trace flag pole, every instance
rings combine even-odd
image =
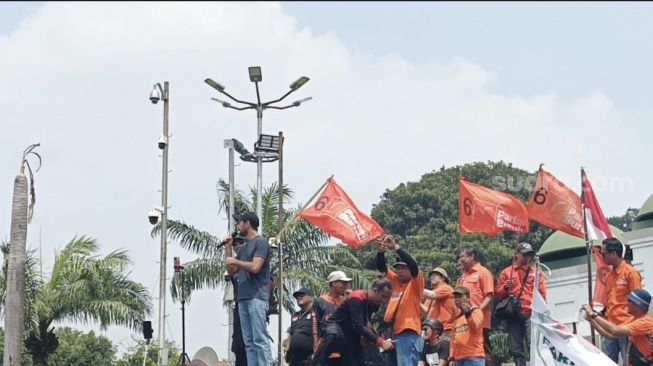
[[[584,171],[584,167],[581,167],[581,205],[583,216],[584,233],[586,245],[587,255],[588,284],[588,297],[589,301],[588,304],[592,305],[593,296],[592,295],[592,282],[591,259],[591,243],[588,236],[587,220],[586,216],[585,201],[585,187],[583,179],[585,176]],[[591,331],[591,340],[592,344],[596,346],[595,337],[595,332],[594,327],[590,327]]]
[[[332,180],[333,176],[332,174],[325,182],[313,195],[309,200],[305,202],[302,206],[293,216],[285,226],[281,229],[277,235],[277,240],[280,240],[285,231],[299,219],[299,214],[316,198]]]

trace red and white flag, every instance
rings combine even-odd
[[[581,200],[584,206],[585,217],[587,232],[587,239],[591,241],[595,240],[601,242],[605,239],[613,236],[608,223],[602,211],[585,171],[581,168],[582,182],[582,187]]]

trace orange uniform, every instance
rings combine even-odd
[[[445,331],[449,331],[453,329],[453,326],[456,310],[453,294],[454,289],[449,285],[445,283],[441,283],[435,288],[433,290],[438,300],[426,300],[424,304],[427,308],[427,319],[437,319],[442,323]]]
[[[631,347],[635,346],[640,353],[648,358],[652,353],[653,351],[646,335],[653,334],[653,319],[647,314],[624,325],[630,331]]]
[[[472,311],[471,316],[467,318],[462,314],[455,319],[451,335],[450,352],[450,358],[457,360],[461,360],[469,358],[485,358],[483,331],[484,316],[482,311],[477,308]]]
[[[635,268],[623,261],[615,270],[609,272],[606,276],[607,302],[606,307],[605,319],[616,325],[621,325],[633,320],[633,316],[628,313],[627,300],[627,295],[633,291],[642,288],[641,275]]]
[[[395,335],[407,330],[411,330],[419,334],[421,331],[421,300],[425,282],[422,272],[419,271],[418,276],[413,278],[406,284],[401,284],[396,273],[388,269],[385,277],[392,283],[393,289],[393,293],[388,303],[384,321],[390,322],[401,297],[401,305],[397,311],[394,327]]]
[[[463,273],[461,278],[458,279],[456,286],[460,286],[467,287],[470,291],[470,301],[473,306],[479,307],[487,295],[494,295],[494,277],[490,271],[479,263],[478,263],[469,270]],[[491,315],[492,307],[488,305],[483,311],[483,328],[491,329]]]
[[[502,299],[509,295],[518,296],[522,285],[522,281],[529,265],[523,266],[513,264],[513,265],[504,269],[501,273],[498,280],[496,292],[497,299]],[[525,317],[531,315],[531,307],[534,289],[535,268],[531,267],[521,296],[522,304],[521,315]],[[539,282],[539,291],[545,301],[546,299],[546,289],[544,276],[540,271]],[[508,280],[512,280],[512,286],[509,292],[504,290],[505,285]]]

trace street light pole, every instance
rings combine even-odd
[[[262,71],[259,66],[248,67],[250,81],[255,84],[257,99],[256,103],[239,100],[235,98],[225,91],[225,86],[210,79],[206,79],[205,83],[226,96],[234,102],[243,105],[242,107],[233,106],[228,102],[213,98],[212,99],[225,107],[241,111],[243,110],[254,109],[257,113],[257,133],[259,137],[262,133],[262,125],[263,111],[266,109],[276,109],[281,110],[299,106],[303,103],[312,99],[311,97],[296,101],[286,106],[275,106],[274,104],[279,103],[292,93],[300,88],[310,80],[308,77],[301,77],[289,86],[290,90],[278,99],[262,103],[261,101],[258,83],[262,81]],[[264,229],[263,223],[265,222],[263,217],[262,206],[262,166],[265,157],[256,151],[257,175],[257,215],[260,221],[259,232],[262,236]]]
[[[281,361],[283,360],[283,345],[282,347],[283,333],[282,317],[283,311],[284,288],[283,275],[283,243],[282,238],[278,238],[279,266],[279,276],[278,295],[279,299],[278,336],[278,365],[281,365]],[[279,131],[279,149],[278,156],[279,158],[278,163],[279,167],[278,188],[279,201],[278,216],[278,225],[280,231],[283,226],[284,222],[283,200],[284,196],[283,191],[283,148],[284,140],[283,133]]]
[[[159,139],[158,147],[163,150],[162,163],[162,196],[161,219],[160,269],[159,282],[158,346],[159,348],[157,366],[167,366],[168,354],[167,346],[165,341],[166,297],[166,279],[167,245],[168,191],[168,181],[169,123],[169,84],[166,80],[162,89],[159,83],[155,84],[154,89],[150,95],[151,102],[155,104],[162,98],[164,102],[163,136]]]
[[[224,139],[224,148],[229,148],[229,197],[228,220],[229,234],[233,233],[235,229],[235,223],[233,217],[235,211],[234,206],[235,174],[234,157],[234,145],[235,143],[233,139]],[[234,316],[234,301],[237,300],[232,297],[228,302],[228,307],[229,324],[228,331],[228,361],[230,366],[234,365],[234,355],[231,349],[232,348],[232,344]]]

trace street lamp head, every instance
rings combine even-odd
[[[205,81],[206,85],[207,84],[216,90],[221,93],[225,90],[225,86],[221,85],[220,83],[216,82],[209,78],[205,79]]]
[[[247,155],[250,153],[249,152],[240,141],[236,139],[232,139],[233,143],[234,150],[240,154],[243,155]]]
[[[221,104],[222,104],[223,107],[227,108],[231,106],[231,104],[225,101],[223,101],[219,99],[215,98],[211,98],[211,100],[212,100]]]
[[[294,82],[289,86],[292,91],[295,91],[302,87],[305,84],[310,80],[308,77],[303,76]]]
[[[259,152],[260,151],[271,153],[278,153],[280,144],[280,137],[277,135],[269,135],[261,134],[255,146],[255,151]]]
[[[160,85],[155,83],[152,91],[149,97],[150,101],[154,104],[157,104],[160,99],[161,101],[161,96]]]
[[[292,103],[293,106],[297,107],[301,105],[301,104],[309,101],[312,100],[312,97],[308,97],[300,100],[298,100]]]
[[[250,80],[250,81],[255,83],[263,81],[262,80],[262,72],[261,67],[257,66],[253,66],[255,67],[249,67],[248,69]]]

